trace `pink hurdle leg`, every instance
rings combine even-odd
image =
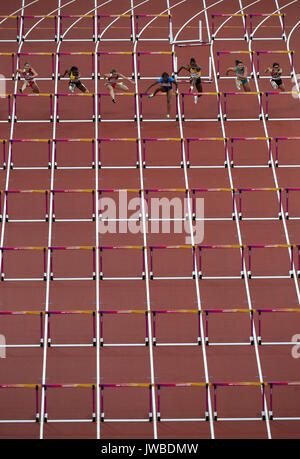
[[[39,422],[39,387],[40,386],[36,385],[35,390],[35,416],[36,422]]]
[[[159,421],[161,420],[160,411],[160,399],[161,393],[160,395],[161,387],[159,383],[157,386],[157,420]]]

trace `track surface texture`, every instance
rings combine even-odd
[[[298,73],[300,4],[299,0],[105,0],[13,0],[1,3],[0,33],[1,69],[7,87],[0,99],[1,278],[0,289],[0,438],[80,438],[121,439],[300,438],[300,385],[299,380],[300,300],[299,277],[300,212],[299,105],[299,85],[290,76]],[[202,68],[204,94],[194,104],[194,95],[189,93],[188,74],[180,73],[177,93],[172,95],[170,120],[166,118],[166,96],[148,99],[144,91],[166,70],[170,75],[194,56]],[[27,61],[38,71],[39,96],[19,95],[20,81],[10,75]],[[130,78],[128,95],[116,94],[116,104],[112,104],[102,77],[114,68]],[[251,94],[237,93],[234,77],[226,78],[226,70],[239,58],[249,67]],[[282,65],[286,90],[294,94],[276,94],[263,70],[276,60]],[[68,80],[59,76],[71,65],[77,65],[90,94],[69,93]],[[160,222],[152,205],[158,198],[177,206],[177,232],[174,228],[173,211]],[[104,221],[111,203],[116,204],[116,214]],[[199,20],[204,43],[199,45]]]

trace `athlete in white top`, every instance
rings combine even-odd
[[[31,87],[32,91],[37,94],[40,92],[39,88],[35,80],[35,79],[38,75],[38,73],[33,69],[29,63],[25,63],[24,65],[24,69],[16,69],[16,73],[17,72],[23,77],[25,81],[23,85],[20,89],[20,91],[22,94],[27,87]]]
[[[284,84],[282,80],[282,70],[279,64],[278,63],[274,63],[272,67],[268,67],[265,71],[265,73],[269,73],[271,76],[270,82],[274,90],[275,90],[279,89],[281,92],[285,92],[285,88]]]
[[[118,82],[119,78],[124,79],[131,83],[133,86],[135,83],[125,76],[117,71],[117,70],[113,69],[109,74],[104,74],[104,78],[106,81],[105,85],[109,92],[111,96],[113,104],[114,103],[116,103],[114,89],[117,89],[122,91],[127,92],[129,91],[128,87],[124,85],[123,81],[119,81]]]

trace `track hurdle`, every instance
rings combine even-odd
[[[100,384],[100,416],[101,422],[152,422],[153,418],[152,393],[153,388],[152,384],[146,383],[119,383],[115,384]],[[118,389],[122,389],[124,388],[130,389],[130,388],[142,390],[143,389],[147,389],[149,396],[149,404],[148,417],[138,418],[129,418],[125,419],[123,418],[119,418],[115,419],[106,417],[104,409],[104,388],[106,393],[110,389],[114,389],[114,393]]]
[[[100,347],[115,347],[119,346],[126,347],[132,347],[149,346],[149,340],[148,317],[148,311],[138,310],[99,310],[100,318]],[[144,343],[124,343],[126,344],[120,343],[110,343],[104,342],[104,317],[119,315],[131,315],[135,316],[144,315],[145,317],[145,336]]]
[[[93,52],[57,52],[56,54],[58,58],[58,78],[59,80],[63,79],[61,72],[61,56],[90,56],[91,58],[91,63],[92,75],[91,79],[93,80],[95,79],[95,53]],[[89,79],[91,78],[85,78],[81,77],[81,80]],[[69,80],[69,77],[64,79]]]
[[[288,187],[289,188],[285,188],[286,196],[286,210],[285,215],[287,220],[300,220],[300,216],[290,216],[289,208],[290,192],[299,191],[300,191],[300,188],[296,188]]]
[[[187,280],[196,278],[196,266],[195,247],[191,245],[181,245],[173,246],[149,246],[150,252],[150,279],[152,280],[156,279],[163,280]],[[169,276],[158,276],[154,275],[154,251],[161,250],[180,250],[178,249],[189,250],[192,257],[192,275],[188,276],[177,276],[173,277]]]
[[[252,345],[254,344],[254,338],[253,334],[254,326],[254,310],[250,309],[205,309],[205,344],[213,346],[230,346]],[[236,314],[243,313],[241,314],[248,313],[250,320],[250,327],[249,342],[242,341],[244,342],[210,342],[209,337],[209,327],[208,329],[209,321],[209,315],[214,314],[224,314],[230,313]]]
[[[143,168],[156,169],[160,169],[165,168],[169,169],[172,168],[176,168],[180,167],[183,168],[183,145],[184,139],[180,138],[142,138],[142,150],[143,164]],[[146,144],[149,142],[180,142],[180,165],[174,165],[169,166],[163,165],[147,165],[146,156]]]
[[[253,221],[262,220],[264,221],[269,220],[281,220],[282,218],[282,214],[281,210],[282,206],[282,197],[283,189],[281,188],[262,188],[256,187],[258,188],[238,188],[239,208],[239,220]],[[274,217],[243,217],[242,210],[242,197],[245,193],[246,192],[253,192],[251,191],[265,192],[263,191],[270,192],[276,192],[279,196],[279,203],[278,216]]]
[[[285,19],[285,14],[283,13],[270,13],[272,14],[266,13],[261,13],[257,14],[249,14],[249,24],[250,36],[250,40],[278,40],[282,39],[286,40]],[[253,18],[255,17],[263,17],[268,19],[271,17],[276,17],[281,18],[282,22],[281,21],[282,27],[282,37],[274,38],[265,38],[259,37],[255,39],[253,36]]]
[[[231,137],[228,139],[230,143],[230,164],[232,168],[234,167],[239,168],[260,167],[271,167],[272,165],[272,153],[271,144],[272,138],[270,137]],[[256,166],[248,165],[236,165],[234,161],[234,145],[235,143],[241,141],[264,141],[268,143],[268,162],[267,166],[260,164],[262,165],[254,165]]]
[[[53,246],[49,247],[50,253],[50,281],[69,281],[73,280],[80,281],[92,280],[96,280],[96,247],[90,246]],[[54,277],[54,254],[58,252],[62,252],[63,251],[69,251],[88,252],[92,254],[92,276],[86,277]]]
[[[94,169],[95,167],[95,146],[96,140],[92,138],[70,138],[66,139],[53,139],[54,145],[54,168],[57,169],[63,170],[90,169]],[[82,143],[86,144],[87,143],[91,144],[92,149],[91,154],[91,165],[89,166],[59,166],[58,163],[58,153],[57,151],[58,145],[66,143]],[[49,155],[49,168],[51,168],[51,155]]]
[[[39,345],[38,343],[26,344],[5,344],[5,348],[30,348],[43,347],[44,343],[44,312],[42,311],[0,311],[0,319],[2,317],[1,316],[6,317],[18,317],[22,316],[35,317],[39,316],[40,318],[39,325],[40,323],[39,330],[40,328],[39,341]],[[2,345],[0,345],[1,349]]]
[[[31,94],[14,94],[12,95],[14,99],[15,103],[15,113],[14,120],[17,124],[17,122],[22,123],[44,123],[53,122],[53,96],[55,95],[48,93],[41,93],[37,94],[33,93]],[[50,115],[49,119],[43,120],[40,119],[36,120],[22,120],[18,119],[17,112],[17,102],[18,98],[28,98],[33,98],[37,97],[38,98],[49,97],[50,107]],[[26,102],[30,103],[30,99]]]
[[[1,261],[0,273],[1,275],[1,281],[46,281],[47,279],[46,258],[47,250],[49,250],[45,247],[1,247],[0,249],[2,254]],[[8,278],[5,276],[4,265],[4,255],[10,252],[30,252],[34,251],[43,252],[43,276],[39,277],[13,278]]]
[[[299,121],[300,117],[280,118],[278,118],[270,117],[269,110],[270,96],[287,96],[285,95],[291,96],[297,98],[299,103],[300,97],[300,91],[291,91],[279,92],[273,91],[269,91],[264,93],[265,95],[265,118],[266,120],[277,121]],[[282,107],[280,109],[282,112]]]
[[[263,118],[262,112],[263,104],[262,100],[263,96],[263,92],[254,92],[250,91],[252,92],[223,92],[223,99],[224,103],[223,107],[224,111],[223,117],[224,121],[251,121],[262,120]],[[246,96],[250,96],[254,95],[259,96],[259,113],[258,117],[254,118],[228,118],[228,113],[227,109],[228,101],[228,96]]]
[[[199,279],[243,279],[245,274],[244,271],[244,258],[245,246],[241,245],[199,245],[197,246],[199,253],[199,270],[198,275]],[[211,250],[230,249],[237,249],[240,251],[241,261],[241,268],[240,275],[238,276],[204,276],[202,266],[203,266],[202,259],[203,254],[203,250],[208,250],[206,249]]]
[[[300,381],[291,381],[287,382],[268,382],[268,384],[270,388],[269,417],[271,421],[290,421],[294,420],[298,421],[300,420],[300,416],[286,417],[288,416],[282,417],[278,416],[274,417],[274,391],[275,387],[279,388],[280,387],[293,387],[295,388],[300,386]],[[293,399],[295,399],[295,396],[293,396]],[[292,397],[292,395],[289,396]]]
[[[65,190],[59,189],[61,190],[55,189],[57,190],[52,190],[50,191],[52,199],[53,208],[52,219],[53,222],[86,222],[95,221],[95,197],[96,191],[91,189],[71,189]],[[92,210],[90,218],[83,217],[73,218],[57,218],[55,212],[55,195],[71,194],[69,193],[78,195],[79,194],[90,194],[92,203],[91,206],[91,210]]]
[[[253,79],[254,65],[254,61],[253,59],[254,51],[217,51],[217,76],[218,80],[220,77],[220,55],[237,55],[235,54],[241,55],[239,54],[245,55],[249,55],[250,60],[251,64],[251,76]],[[228,77],[231,78],[237,78],[235,77]],[[222,77],[220,78],[224,78],[226,77]]]
[[[142,216],[140,212],[138,218],[128,218],[127,210],[128,206],[127,193],[132,193],[133,196],[136,195],[140,201],[140,209],[142,205],[141,198],[141,189],[101,189],[97,190],[98,196],[99,210],[99,214],[98,214],[100,222],[120,222],[119,231],[122,233],[127,232],[127,225],[122,226],[122,222],[137,222],[141,221]],[[103,211],[105,207],[105,204],[103,205],[104,196],[107,196],[111,194],[114,195],[114,193],[119,195],[113,203],[115,212],[112,217],[110,213],[108,217],[103,217]],[[117,215],[117,201],[119,201],[119,218]],[[109,202],[107,206],[109,209]]]
[[[187,155],[187,167],[190,168],[219,168],[224,166],[217,165],[211,166],[195,165],[191,165],[191,143],[196,142],[204,142],[209,141],[207,142],[223,141],[224,143],[224,158],[225,156],[224,164],[226,168],[227,166],[227,145],[228,139],[226,138],[214,138],[216,137],[210,138],[205,137],[197,138],[193,137],[188,137],[187,139],[186,137]]]
[[[197,383],[184,382],[180,383],[156,383],[157,393],[157,420],[160,422],[190,422],[209,421],[208,395],[210,383]],[[164,388],[201,388],[205,389],[205,412],[203,417],[189,418],[165,418],[161,416],[161,389]]]
[[[144,253],[146,248],[143,246],[101,246],[99,247],[100,251],[100,280],[145,280],[145,253]],[[103,267],[103,256],[104,252],[109,250],[117,251],[119,250],[132,251],[130,250],[138,251],[142,256],[142,271],[141,276],[132,276],[122,277],[118,276],[112,277],[106,277],[104,276]]]
[[[2,170],[6,170],[7,163],[6,162],[6,145],[8,141],[7,139],[0,139],[0,144],[2,144]]]
[[[146,213],[145,217],[148,221],[155,222],[167,222],[168,228],[171,221],[185,221],[188,219],[187,208],[187,202],[189,190],[187,189],[167,188],[165,189],[145,189]],[[170,200],[170,204],[168,204],[166,209],[163,207],[165,196],[161,198],[155,198],[154,202],[152,201],[149,207],[149,195],[153,193],[165,194],[171,193],[177,196]],[[174,209],[174,217],[171,217],[171,212],[170,211],[172,205]],[[162,205],[162,218],[160,218],[160,214],[159,209]],[[149,219],[149,209],[151,212],[151,216]],[[181,229],[181,225],[179,226],[179,233]],[[162,230],[164,233],[164,225]],[[154,226],[152,226],[153,231]]]
[[[10,168],[16,170],[38,170],[51,169],[51,155],[52,143],[52,139],[11,139],[6,141],[9,142],[11,150],[11,157]],[[48,161],[47,166],[15,166],[14,157],[15,159],[14,149],[13,145],[17,144],[21,144],[19,143],[25,143],[23,144],[30,143],[36,143],[47,144],[47,157]],[[4,156],[5,167],[6,169],[6,164],[5,147],[3,152]]]
[[[20,17],[20,40],[24,42],[26,39],[26,42],[46,42],[57,41],[58,20],[58,16],[56,15],[23,15],[21,16]],[[53,19],[53,25],[54,37],[51,39],[29,39],[25,38],[25,19],[39,19],[37,20]],[[38,23],[42,21],[37,21],[37,23]]]
[[[6,99],[7,101],[7,105],[8,113],[7,120],[2,119],[1,118],[0,123],[4,123],[11,122],[11,113],[12,105],[11,100],[13,96],[10,94],[0,94],[0,99]]]
[[[159,119],[145,118],[143,114],[143,97],[147,97],[151,94],[149,93],[141,93],[139,94],[140,108],[140,121],[150,122],[167,121],[178,121],[178,109],[177,102],[179,94],[174,92],[172,93],[173,97],[175,94],[176,98],[176,115],[175,119],[169,119],[161,118]],[[155,97],[155,98],[160,97],[166,97],[166,95],[162,93],[158,93]],[[152,100],[153,101],[154,97]]]
[[[98,37],[98,41],[103,41],[103,42],[107,41],[109,42],[132,41],[133,39],[132,19],[132,15],[130,14],[118,14],[120,15],[112,14],[97,14],[97,23]],[[111,18],[115,20],[110,23],[112,24],[116,22],[117,20],[125,18],[125,19],[129,19],[130,25],[130,41],[126,38],[104,38],[102,37],[101,28],[100,30],[102,20],[107,18]]]
[[[248,278],[251,279],[267,279],[265,278],[278,279],[293,278],[294,276],[294,245],[286,244],[276,244],[260,245],[256,245],[252,244],[247,246],[248,250]],[[265,249],[263,248],[279,249],[279,248],[283,249],[287,249],[289,250],[290,258],[290,268],[289,275],[275,276],[270,275],[268,276],[253,276],[252,271],[252,257],[253,249]]]
[[[137,113],[136,100],[137,94],[132,92],[128,92],[126,93],[115,93],[116,98],[117,97],[124,96],[134,96],[133,99],[134,99],[133,104],[134,107],[133,114],[134,112],[133,119],[114,119],[116,118],[110,119],[104,119],[101,112],[102,106],[102,99],[103,97],[107,97],[111,98],[111,95],[108,93],[99,93],[98,96],[98,121],[107,122],[136,122],[137,118]]]
[[[6,210],[5,221],[8,222],[30,223],[37,222],[48,222],[49,214],[49,206],[48,202],[49,192],[48,190],[6,190],[3,192],[6,200]],[[41,194],[45,196],[45,216],[44,218],[34,219],[13,219],[9,218],[8,211],[8,196],[10,195],[12,196],[19,195],[21,194],[25,196],[28,195],[37,195]],[[1,203],[0,205],[0,219],[2,215],[1,208]]]
[[[48,337],[47,342],[48,347],[96,347],[96,311],[86,310],[74,310],[70,311],[64,310],[59,311],[48,311],[45,313],[48,317],[47,329],[47,333]],[[51,316],[55,317],[66,316],[64,315],[79,316],[90,316],[92,319],[92,337],[91,342],[87,343],[79,343],[81,344],[75,343],[61,344],[52,342],[51,333],[50,321]]]
[[[96,41],[95,34],[95,15],[89,14],[80,14],[78,15],[59,15],[60,31],[60,36],[58,37],[59,41],[77,42],[79,41],[81,42]],[[62,33],[63,29],[63,19],[77,19],[76,23],[83,19],[91,19],[92,23],[92,39],[86,38],[82,38],[78,39],[72,38],[73,39],[68,38],[68,39],[64,38],[65,33],[66,32]]]
[[[295,341],[287,341],[289,342],[284,341],[268,342],[262,340],[262,318],[263,314],[268,314],[273,313],[271,314],[289,313],[293,313],[295,314],[300,312],[300,309],[292,308],[288,308],[268,309],[264,309],[258,308],[260,309],[255,309],[258,314],[258,333],[257,340],[259,345],[295,345]]]
[[[101,63],[100,58],[102,56],[131,56],[131,69],[132,79],[134,79],[134,58],[135,52],[115,51],[103,52],[105,51],[98,51],[97,54],[97,59],[98,65],[97,63],[98,71],[97,77],[100,81],[102,72],[100,71],[101,67]]]
[[[15,41],[20,42],[20,21],[21,17],[18,15],[0,15],[1,24],[5,21],[11,20],[16,21],[15,24],[15,31],[13,34],[14,38],[16,35],[16,38],[12,39],[2,39],[1,38],[0,43],[15,42]]]
[[[291,69],[290,73],[290,77],[294,76],[293,72],[294,64],[294,55],[295,51],[291,50],[274,50],[270,51],[256,51],[255,53],[257,57],[257,73],[256,71],[257,78],[261,78],[260,65],[260,56],[263,55],[276,54],[281,55],[283,54],[290,55]],[[265,78],[271,78],[270,76],[266,76]],[[284,78],[283,75],[282,78]]]
[[[233,14],[225,13],[223,14],[211,14],[212,23],[211,30],[212,36],[212,40],[226,40],[226,38],[222,38],[224,37],[217,39],[215,37],[215,18],[218,17],[223,17],[228,18],[239,17],[243,18],[243,22],[244,22],[243,26],[244,30],[244,38],[246,41],[248,37],[247,30],[247,19],[248,15],[243,13],[235,13]],[[231,40],[232,40],[232,38],[228,39]]]
[[[99,168],[108,169],[128,169],[137,168],[137,170],[140,166],[139,157],[139,139],[137,138],[99,138],[98,140],[97,138],[98,146],[98,166]],[[135,166],[104,166],[103,163],[103,144],[107,143],[108,142],[121,142],[121,146],[123,141],[124,142],[135,142],[136,144],[136,161]]]
[[[139,21],[142,18],[151,18],[153,19],[149,21],[147,25],[148,25],[156,19],[161,18],[167,18],[168,20],[169,26],[169,30],[171,30],[171,14],[135,14],[135,36],[136,40],[145,41],[160,41],[158,42],[165,41],[169,41],[169,37],[167,38],[140,38]],[[143,28],[142,31],[144,30]]]
[[[172,51],[150,51],[144,52],[140,51],[136,53],[137,59],[137,75],[138,79],[141,79],[141,60],[141,56],[152,55],[157,56],[161,55],[162,56],[171,56],[172,75],[174,76],[174,58],[173,60],[174,52]],[[153,77],[148,77],[142,78],[143,79],[154,79],[157,77]],[[166,65],[166,62],[164,62],[164,65]]]
[[[19,419],[15,420],[7,419],[9,420],[0,419],[0,423],[33,423],[37,422],[37,424],[40,420],[39,405],[39,390],[42,386],[39,384],[1,384],[0,386],[0,390],[8,389],[24,389],[34,391],[35,401],[35,406],[34,419]],[[20,403],[19,406],[23,406]]]
[[[196,92],[192,93],[186,92],[182,92],[184,93],[180,93],[181,97],[181,105],[182,117],[182,121],[220,121],[221,119],[221,93],[217,92],[204,92],[200,93]],[[217,105],[217,115],[216,117],[206,118],[193,118],[187,119],[185,113],[185,99],[186,97],[190,97],[192,96],[196,98],[209,96],[207,97],[216,97]]]
[[[55,94],[57,105],[57,110],[56,121],[59,122],[73,123],[74,122],[96,122],[95,107],[97,95],[93,93],[78,93],[74,94],[68,93],[58,93],[60,94]],[[92,115],[91,119],[73,119],[69,120],[60,118],[59,105],[59,99],[63,98],[65,97],[84,97],[91,98],[92,100]],[[73,109],[74,111],[74,106]]]
[[[214,392],[214,420],[217,421],[258,421],[266,419],[265,404],[265,383],[263,382],[213,382],[212,384]],[[217,410],[217,389],[223,387],[255,387],[260,389],[261,405],[261,417],[249,417],[251,418],[241,417],[236,418],[230,417],[231,418],[225,417],[219,417]]]
[[[152,339],[153,341],[153,345],[156,346],[197,346],[201,345],[202,340],[201,339],[201,310],[178,309],[178,310],[172,309],[174,310],[151,310],[152,315],[153,335]],[[188,315],[192,314],[197,316],[197,331],[198,329],[197,337],[194,341],[186,343],[180,342],[181,343],[175,342],[169,343],[163,342],[157,342],[157,324],[159,316],[166,314],[183,315],[188,314]]]
[[[231,217],[205,217],[205,220],[209,221],[217,221],[222,220],[220,221],[229,220],[235,220],[235,197],[236,191],[235,189],[227,188],[194,188],[190,191],[192,191],[192,217],[194,221],[199,220],[203,220],[204,218],[197,219],[196,216],[196,193],[201,193],[201,194],[214,192],[223,193],[221,192],[227,193],[231,193],[232,197],[232,202]]]
[[[276,155],[275,162],[275,166],[278,167],[279,167],[279,141],[292,140],[300,140],[300,137],[290,136],[292,137],[276,137],[274,138],[275,142]],[[280,167],[300,167],[300,161],[299,164],[294,164],[290,165],[284,164],[280,164]]]
[[[44,413],[44,423],[67,422],[96,422],[96,396],[95,392],[96,386],[95,384],[42,384],[43,389]],[[50,389],[57,389],[87,389],[91,391],[92,399],[92,414],[90,418],[80,419],[49,419],[48,410],[48,400],[47,395]]]
[[[22,57],[32,56],[36,56],[40,57],[45,56],[51,56],[51,80],[55,80],[55,57],[56,53],[52,52],[19,52],[14,55],[19,59]],[[14,56],[13,54],[12,56],[12,64],[14,69],[15,69]],[[49,80],[49,78],[37,78],[37,80]],[[22,76],[18,75],[18,80],[21,80]],[[15,78],[14,74],[12,79],[16,79]]]

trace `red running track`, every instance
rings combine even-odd
[[[269,385],[273,382],[296,382],[299,378],[299,362],[290,341],[299,332],[299,279],[290,277],[290,245],[299,245],[299,220],[286,217],[286,188],[299,187],[298,141],[279,140],[279,167],[275,167],[277,137],[296,137],[298,130],[298,101],[290,95],[270,96],[269,121],[259,120],[259,100],[257,94],[228,96],[227,121],[217,120],[217,95],[204,95],[195,106],[192,96],[185,96],[184,122],[181,103],[177,108],[173,96],[171,121],[165,121],[165,98],[143,99],[143,121],[134,119],[135,96],[119,96],[114,106],[106,96],[101,97],[101,122],[93,122],[92,96],[58,98],[53,98],[53,120],[50,124],[49,97],[17,98],[17,121],[7,122],[7,100],[1,100],[1,139],[47,139],[43,142],[13,142],[6,145],[6,167],[0,170],[0,190],[56,190],[53,208],[53,193],[1,193],[2,214],[10,216],[1,222],[1,247],[40,247],[45,249],[46,280],[43,280],[43,250],[2,251],[5,277],[1,285],[1,312],[31,311],[38,314],[1,314],[0,332],[7,342],[6,357],[0,360],[2,385],[31,385],[19,388],[0,388],[1,409],[0,438],[295,438],[299,436],[300,398],[298,386]],[[265,40],[281,37],[281,16],[253,17],[254,41],[245,41],[243,17],[215,17],[216,37],[211,46],[172,47],[168,41],[169,17],[139,17],[138,29],[141,34],[137,42],[130,41],[132,29],[131,17],[101,18],[95,29],[101,40],[93,43],[93,17],[63,18],[58,30],[63,36],[62,42],[54,42],[54,18],[24,18],[25,42],[1,42],[1,53],[129,52],[121,55],[102,55],[93,62],[101,75],[115,67],[130,77],[138,72],[136,53],[132,70],[132,52],[158,51],[176,54],[140,55],[140,75],[129,91],[143,93],[151,81],[144,77],[158,77],[165,69],[171,73],[176,57],[182,66],[193,54],[201,64],[205,77],[209,71],[209,57],[213,57],[212,83],[204,83],[204,92],[235,92],[234,80],[223,79],[226,69],[237,55],[220,55],[220,79],[216,78],[217,51],[295,50],[295,70],[297,74],[297,28],[293,30],[299,16],[297,3],[269,0],[253,4],[248,0],[220,2],[169,1],[123,2],[101,1],[37,2],[12,2],[2,15],[93,15],[96,6],[100,15],[141,14],[167,14],[170,7],[173,36],[182,28],[176,40],[197,39],[199,18],[203,26],[203,39],[210,41],[212,14],[266,14],[284,12],[287,40]],[[115,233],[101,232],[102,222],[92,217],[106,197],[119,204],[124,195],[106,191],[92,200],[92,192],[61,193],[57,190],[108,190],[130,189],[127,196],[136,206],[149,189],[148,198],[176,198],[181,205],[187,193],[204,199],[204,238],[189,238],[192,221],[191,207],[182,233],[166,233],[160,225],[157,232],[141,233],[138,221]],[[92,61],[89,55],[60,56],[61,70],[77,62],[90,93],[106,92],[102,79],[91,79]],[[67,93],[67,81],[57,79],[58,65],[55,54],[54,80],[39,80],[41,93]],[[52,56],[28,56],[41,78],[51,78]],[[265,138],[254,140],[233,140],[234,167],[224,168],[224,140],[190,141],[186,138],[227,138],[226,162],[230,166],[232,138]],[[16,19],[2,19],[0,39],[16,39]],[[289,217],[300,217],[297,191],[289,191]],[[250,82],[252,92],[271,91],[268,80],[253,78]],[[90,141],[58,142],[53,139],[113,139],[134,139],[100,143],[101,151]],[[277,56],[287,77],[291,69],[287,52]],[[11,75],[11,57],[1,55],[4,76]],[[249,245],[284,245],[251,249],[251,278],[247,277]],[[214,383],[248,383],[217,387],[217,421],[215,417]],[[143,164],[143,139],[180,139],[175,141],[145,141],[146,167],[135,167]],[[7,80],[6,94],[17,92],[20,82]],[[274,55],[260,55],[261,69],[273,62]],[[201,249],[201,269],[198,247],[193,251],[191,244],[227,247]],[[239,221],[239,190],[243,187],[253,191],[242,191],[242,217]],[[273,391],[273,420],[269,418],[271,387]],[[278,219],[280,187],[282,191],[282,219]],[[188,82],[180,81],[179,92],[188,92]],[[286,89],[296,91],[290,78],[286,78]],[[298,269],[297,247],[293,247],[295,262],[292,268]],[[250,68],[249,53],[239,53]],[[100,250],[106,246],[138,248]],[[36,391],[39,421],[35,422]],[[144,229],[146,212],[144,205],[141,210]],[[222,94],[220,115],[224,114],[224,98]],[[161,246],[186,246],[168,250]],[[73,246],[73,250],[48,249]],[[262,402],[266,417],[261,420]],[[259,312],[260,308],[279,312]],[[33,422],[8,422],[22,419]],[[46,221],[45,195],[48,204]],[[149,410],[154,418],[149,423]]]

